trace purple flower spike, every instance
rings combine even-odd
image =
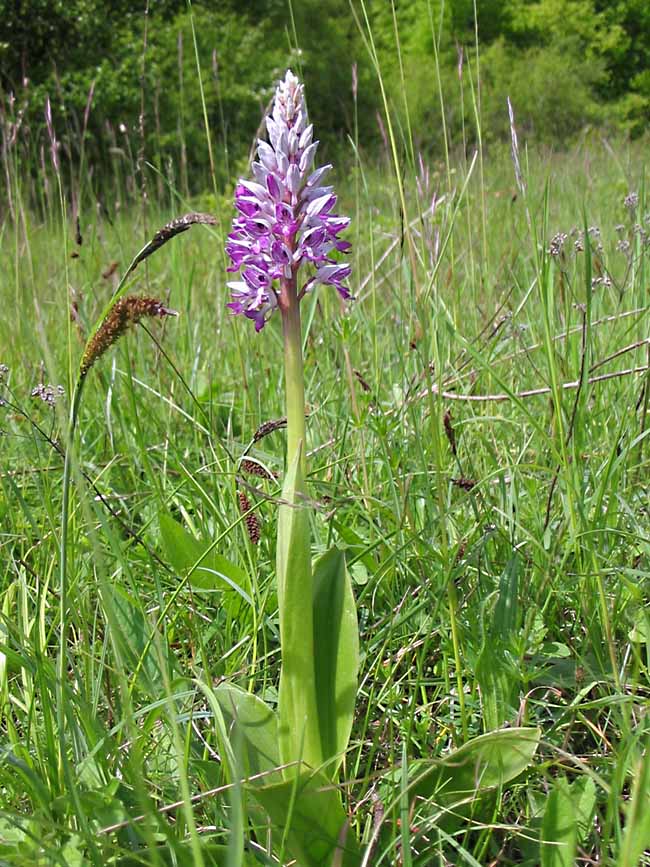
[[[289,69],[278,86],[271,115],[265,119],[269,141],[258,141],[257,158],[252,167],[254,181],[240,179],[235,190],[235,205],[237,213],[227,240],[226,251],[232,263],[227,270],[240,273],[242,279],[227,284],[231,292],[230,310],[253,320],[257,331],[261,330],[273,311],[282,304],[282,290],[296,293],[299,300],[317,284],[334,286],[343,299],[351,298],[350,290],[342,283],[350,276],[351,268],[338,262],[331,254],[349,252],[351,245],[338,236],[349,226],[350,220],[334,213],[337,198],[331,186],[319,185],[332,166],[313,167],[318,142],[313,140],[313,130],[308,121],[303,85]],[[298,270],[303,263],[309,263],[313,270],[299,289],[297,281]]]

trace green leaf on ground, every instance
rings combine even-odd
[[[279,506],[276,569],[282,652],[282,664],[279,691],[280,752],[283,762],[289,763],[301,758],[312,768],[320,767],[323,759],[316,699],[314,656],[312,569],[311,563],[309,509],[305,494],[305,484],[301,469],[301,448],[298,448],[291,464],[288,468],[282,492],[282,505]]]
[[[447,808],[469,801],[487,791],[501,787],[521,774],[531,763],[539,744],[540,732],[534,728],[509,728],[488,733],[471,740],[441,760],[416,762],[410,767],[412,783],[409,790],[412,797],[432,800],[436,805]]]
[[[215,551],[210,551],[208,544],[197,539],[177,521],[165,512],[160,512],[159,519],[161,538],[166,556],[174,569],[182,576],[187,575],[190,584],[194,590],[234,590],[251,606],[252,602],[249,593],[250,581],[246,572],[238,566]]]
[[[240,772],[244,778],[260,774],[272,773],[281,765],[278,742],[278,724],[277,715],[260,699],[234,685],[222,683],[213,692],[219,705],[228,729],[229,741],[236,756]]]
[[[548,798],[541,826],[540,857],[541,867],[573,867],[575,860],[577,841],[577,828],[575,808],[570,787],[566,779],[562,777],[556,780],[554,787]]]
[[[328,768],[328,773],[333,777],[339,767],[348,744],[355,707],[359,661],[358,627],[355,602],[343,552],[333,546],[315,562],[313,580],[313,616],[316,690],[322,747],[325,761],[336,758]]]
[[[359,848],[345,811],[342,806],[339,792],[323,774],[313,774],[304,772],[294,778],[280,783],[255,787],[247,787],[253,796],[266,811],[271,820],[275,832],[274,849],[278,852],[278,845],[283,839],[285,851],[302,867],[324,867],[330,865],[337,867],[358,867],[361,860]]]

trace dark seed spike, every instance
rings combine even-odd
[[[359,370],[353,368],[353,372],[357,380],[361,386],[364,392],[370,392],[371,388]]]
[[[177,316],[178,312],[168,308],[159,300],[149,296],[124,296],[115,303],[103,321],[100,327],[87,344],[82,359],[80,367],[80,376],[84,377],[93,365],[127,330],[130,325],[136,325],[143,317],[156,317]]]
[[[266,469],[263,465],[254,460],[248,459],[242,459],[240,466],[241,471],[250,475],[269,480],[273,480],[277,478],[277,474],[273,474]]]
[[[250,512],[251,506],[250,502],[247,496],[242,490],[237,490],[238,501],[241,514],[245,516],[244,520],[249,538],[253,544],[257,545],[261,537],[261,530],[259,518],[254,512]]]
[[[217,219],[213,216],[209,214],[192,212],[173,220],[168,223],[156,233],[150,242],[140,251],[133,261],[127,273],[131,273],[138,265],[170,240],[179,234],[188,230],[193,225],[198,224],[217,225]]]
[[[452,484],[466,491],[470,491],[477,485],[477,481],[469,478],[463,477],[458,478],[452,478],[451,480]]]
[[[454,457],[457,457],[457,448],[455,431],[452,422],[452,415],[450,410],[447,410],[444,415],[443,421],[445,433]]]
[[[256,431],[253,437],[253,442],[255,443],[275,431],[286,427],[287,421],[286,417],[268,421],[263,423]]]

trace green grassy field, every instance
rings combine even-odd
[[[492,147],[477,159],[409,163],[351,161],[336,173],[341,212],[352,216],[353,303],[345,307],[331,288],[305,298],[303,313],[314,554],[335,542],[344,548],[354,584],[360,627],[361,667],[355,721],[342,775],[343,800],[368,865],[650,864],[649,682],[648,343],[647,277],[650,218],[643,182],[647,145],[608,141],[591,130],[569,153],[519,152],[525,189],[518,189],[508,147]],[[278,610],[275,583],[275,520],[284,464],[283,430],[252,442],[261,425],[284,416],[281,333],[275,319],[260,334],[228,314],[223,238],[233,216],[229,197],[186,203],[152,195],[144,210],[137,196],[97,204],[87,190],[79,208],[80,245],[70,203],[61,208],[55,172],[26,178],[14,164],[8,187],[12,200],[0,227],[0,360],[2,364],[0,424],[0,863],[16,865],[277,863],[278,844],[224,767],[211,690],[225,678],[274,704],[279,670]],[[133,273],[131,291],[159,297],[180,316],[133,329],[88,373],[74,449],[67,546],[67,603],[61,611],[59,570],[63,466],[69,398],[85,340],[135,253],[168,220],[192,209],[214,211],[218,226],[197,226],[167,243]],[[444,792],[417,799],[406,778],[413,761],[439,759],[472,738],[508,726],[539,727],[540,742],[532,762],[514,779],[462,804],[445,800]],[[213,572],[201,575],[188,567],[214,542]],[[249,539],[244,499],[260,524],[259,545]],[[265,478],[244,473],[243,456],[265,468]]]

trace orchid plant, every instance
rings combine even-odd
[[[280,806],[299,784],[302,793],[297,812],[308,810],[302,819],[294,814],[294,827],[305,826],[289,847],[301,863],[326,863],[334,848],[347,857],[357,847],[340,835],[348,824],[338,794],[331,787],[347,748],[352,723],[358,671],[358,630],[354,598],[343,552],[333,547],[312,564],[306,452],[305,402],[300,305],[303,298],[319,284],[333,286],[344,300],[352,297],[345,283],[351,272],[350,265],[340,263],[334,256],[348,252],[351,245],[340,237],[351,221],[335,213],[337,198],[331,186],[323,183],[332,166],[313,167],[317,146],[308,118],[302,82],[289,70],[277,88],[271,114],[266,119],[268,141],[257,141],[257,159],[252,163],[253,180],[240,179],[234,192],[237,213],[225,247],[231,261],[230,272],[239,272],[240,279],[229,282],[231,311],[251,319],[260,332],[276,310],[281,315],[284,344],[287,431],[287,468],[278,519],[276,569],[282,661],[277,715],[254,697],[227,684],[216,690],[221,713],[244,734],[250,770],[285,768],[279,781],[253,786],[252,793],[283,828],[289,819]],[[304,839],[307,825],[316,836],[314,840]]]

